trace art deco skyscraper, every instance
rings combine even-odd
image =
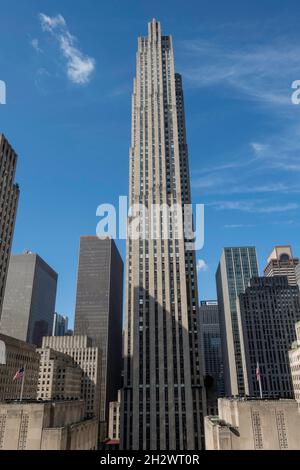
[[[128,237],[127,250],[126,314],[124,344],[124,383],[121,419],[121,447],[125,449],[146,449],[161,450],[200,449],[203,441],[203,410],[205,406],[205,397],[203,385],[203,359],[201,342],[196,269],[194,251],[189,251],[184,239],[182,226],[171,221],[169,237],[153,237],[150,233],[154,226],[148,218],[149,232],[138,240]],[[130,208],[135,204],[142,204],[150,210],[154,204],[170,207],[176,204],[190,204],[190,186],[186,137],[183,93],[181,76],[175,73],[172,40],[171,36],[161,36],[161,24],[154,19],[148,26],[148,37],[138,38],[137,67],[132,100],[132,142],[130,152]],[[164,218],[161,214],[158,223],[161,227]],[[129,234],[131,220],[129,216]]]
[[[16,216],[19,194],[19,187],[14,182],[17,160],[17,155],[3,134],[0,133],[0,249],[1,253],[0,270],[0,317],[1,319],[1,314],[9,262]]]

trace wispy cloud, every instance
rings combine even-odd
[[[300,209],[300,204],[293,202],[283,204],[265,205],[262,204],[262,201],[217,201],[207,204],[214,207],[218,210],[229,210],[246,212],[250,213],[265,214],[279,213],[283,212],[292,211]]]
[[[259,185],[242,184],[241,179],[243,178],[238,178],[233,175],[216,175],[212,174],[207,176],[203,176],[192,181],[192,187],[205,191],[205,194],[251,194],[270,193],[285,194],[300,193],[300,189],[299,185],[293,185],[289,183],[280,182],[266,183]]]
[[[35,51],[39,53],[42,53],[43,51],[41,47],[40,48],[39,40],[37,38],[33,38],[30,42],[30,44]]]
[[[197,272],[204,271],[204,272],[208,271],[209,268],[205,261],[201,259],[200,258],[197,262]]]
[[[225,223],[224,228],[228,229],[232,229],[245,228],[255,227],[255,225],[253,224],[226,224]]]
[[[250,47],[232,46],[227,48],[223,45],[201,40],[186,40],[181,43],[183,51],[186,55],[187,66],[184,73],[185,77],[192,86],[199,87],[215,86],[221,84],[223,88],[231,88],[240,93],[245,97],[276,106],[291,105],[291,93],[290,86],[295,77],[300,77],[300,64],[299,60],[300,50],[300,45],[284,38],[278,38],[277,42],[271,42],[267,44],[254,44]]]
[[[65,19],[61,14],[51,17],[40,12],[39,17],[41,25],[43,31],[51,34],[58,43],[62,54],[66,62],[66,73],[71,82],[80,85],[88,83],[95,69],[95,59],[84,54],[79,48],[77,38],[70,33]]]

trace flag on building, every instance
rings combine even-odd
[[[19,380],[23,379],[25,372],[24,367],[23,367],[19,369],[16,373],[13,379],[14,380]]]
[[[260,376],[261,378],[260,373],[260,368],[258,363],[257,362],[256,373],[256,381],[259,382],[260,380]]]

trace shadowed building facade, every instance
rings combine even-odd
[[[185,126],[184,102],[181,76],[174,71],[174,56],[171,36],[162,36],[160,24],[154,19],[148,26],[148,37],[139,37],[132,103],[132,142],[130,150],[129,191],[130,208],[135,204],[142,204],[150,210],[155,205],[164,206],[171,210],[177,203],[180,207],[177,223],[172,219],[169,226],[168,237],[164,237],[163,226],[167,218],[160,214],[157,218],[156,230],[154,220],[144,237],[137,240],[131,237],[133,229],[129,216],[129,236],[127,240],[126,309],[124,344],[124,384],[121,417],[121,447],[125,449],[179,450],[201,448],[203,439],[203,412],[205,405],[205,394],[203,384],[203,359],[201,342],[195,252],[187,247],[181,222],[184,217],[181,206],[191,203],[188,155]],[[159,236],[153,237],[149,229],[155,229]]]
[[[11,255],[10,260],[1,320],[0,325],[0,331],[4,334],[41,347],[43,336],[51,335],[55,308],[57,282],[58,274],[38,255],[27,251],[26,253],[17,255]]]
[[[19,189],[18,185],[14,183],[17,161],[17,154],[11,146],[8,141],[2,133],[0,133],[0,250],[2,254],[0,264],[0,320],[1,318],[1,314],[7,275],[10,256],[17,210],[19,195]]]
[[[66,316],[61,315],[57,313],[55,313],[54,316],[52,332],[52,336],[63,336],[67,334],[68,330],[68,317]]]
[[[260,397],[259,384],[256,377],[257,362],[259,364],[263,398],[293,398],[294,394],[288,352],[292,344],[296,340],[295,323],[300,320],[300,298],[298,286],[290,285],[287,276],[277,276],[271,277],[260,277],[252,278],[244,293],[240,293],[237,304],[238,320],[239,324],[245,387],[245,393],[253,397]]]
[[[100,439],[106,437],[108,420],[109,402],[116,401],[121,384],[122,358],[122,314],[123,292],[123,263],[114,241],[110,239],[101,239],[96,236],[82,236],[80,240],[80,248],[77,287],[75,322],[75,335],[87,335],[92,341],[93,346],[101,349],[101,371],[100,420],[103,424],[100,431]]]
[[[218,305],[217,301],[201,301],[199,310],[202,324],[205,365],[206,388],[207,400],[207,413],[212,415],[217,414],[217,399],[224,396],[225,391],[224,388],[223,363],[222,358],[222,350],[219,317]]]

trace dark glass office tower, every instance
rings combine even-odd
[[[0,250],[1,254],[0,265],[0,317],[1,319],[1,314],[7,275],[12,243],[19,196],[19,189],[18,185],[14,183],[17,161],[17,155],[3,134],[0,133]]]
[[[219,317],[218,305],[217,301],[201,301],[199,310],[203,333],[204,356],[205,362],[206,391],[207,397],[207,407],[208,415],[218,415],[217,399],[223,397],[225,393],[224,386],[224,376],[222,356],[222,350]]]
[[[300,298],[298,286],[290,285],[287,276],[277,276],[271,277],[256,277],[250,280],[250,286],[246,288],[245,293],[240,294],[238,300],[238,314],[244,375],[245,389],[246,394],[251,396],[260,397],[259,385],[256,375],[257,362],[259,365],[263,398],[293,398],[294,394],[288,352],[292,344],[296,340],[295,323],[300,320]]]
[[[171,218],[168,237],[164,237],[162,231],[166,218],[162,213],[157,217],[158,237],[153,237],[149,230],[138,240],[131,236],[131,218],[127,246],[126,299],[126,316],[124,342],[124,385],[121,418],[121,446],[125,449],[146,449],[161,450],[200,449],[203,441],[203,412],[205,405],[205,395],[203,385],[203,357],[201,353],[201,342],[195,252],[188,247],[181,224]],[[184,101],[181,76],[174,71],[174,56],[171,36],[162,36],[160,24],[155,19],[148,24],[148,37],[139,37],[132,103],[132,142],[130,152],[130,175],[129,188],[130,208],[135,204],[142,204],[150,211],[156,205],[170,209],[178,204],[180,208],[178,221],[182,215],[182,205],[191,203],[188,157],[185,126]],[[150,221],[151,228],[155,226],[155,220]]]
[[[52,333],[53,321],[54,317],[57,285],[57,274],[41,257],[34,253],[26,252],[27,253],[16,255],[11,255],[5,292],[2,315],[0,326],[1,333],[41,347],[43,336],[47,336]]]
[[[121,386],[122,356],[122,315],[123,293],[123,262],[114,241],[110,239],[101,239],[96,236],[82,236],[80,240],[80,247],[78,273],[74,335],[86,335],[92,339],[92,346],[101,348],[101,377],[100,420],[102,424],[100,430],[100,439],[106,438],[106,427],[108,420],[108,409],[110,401],[117,401],[118,391]]]

